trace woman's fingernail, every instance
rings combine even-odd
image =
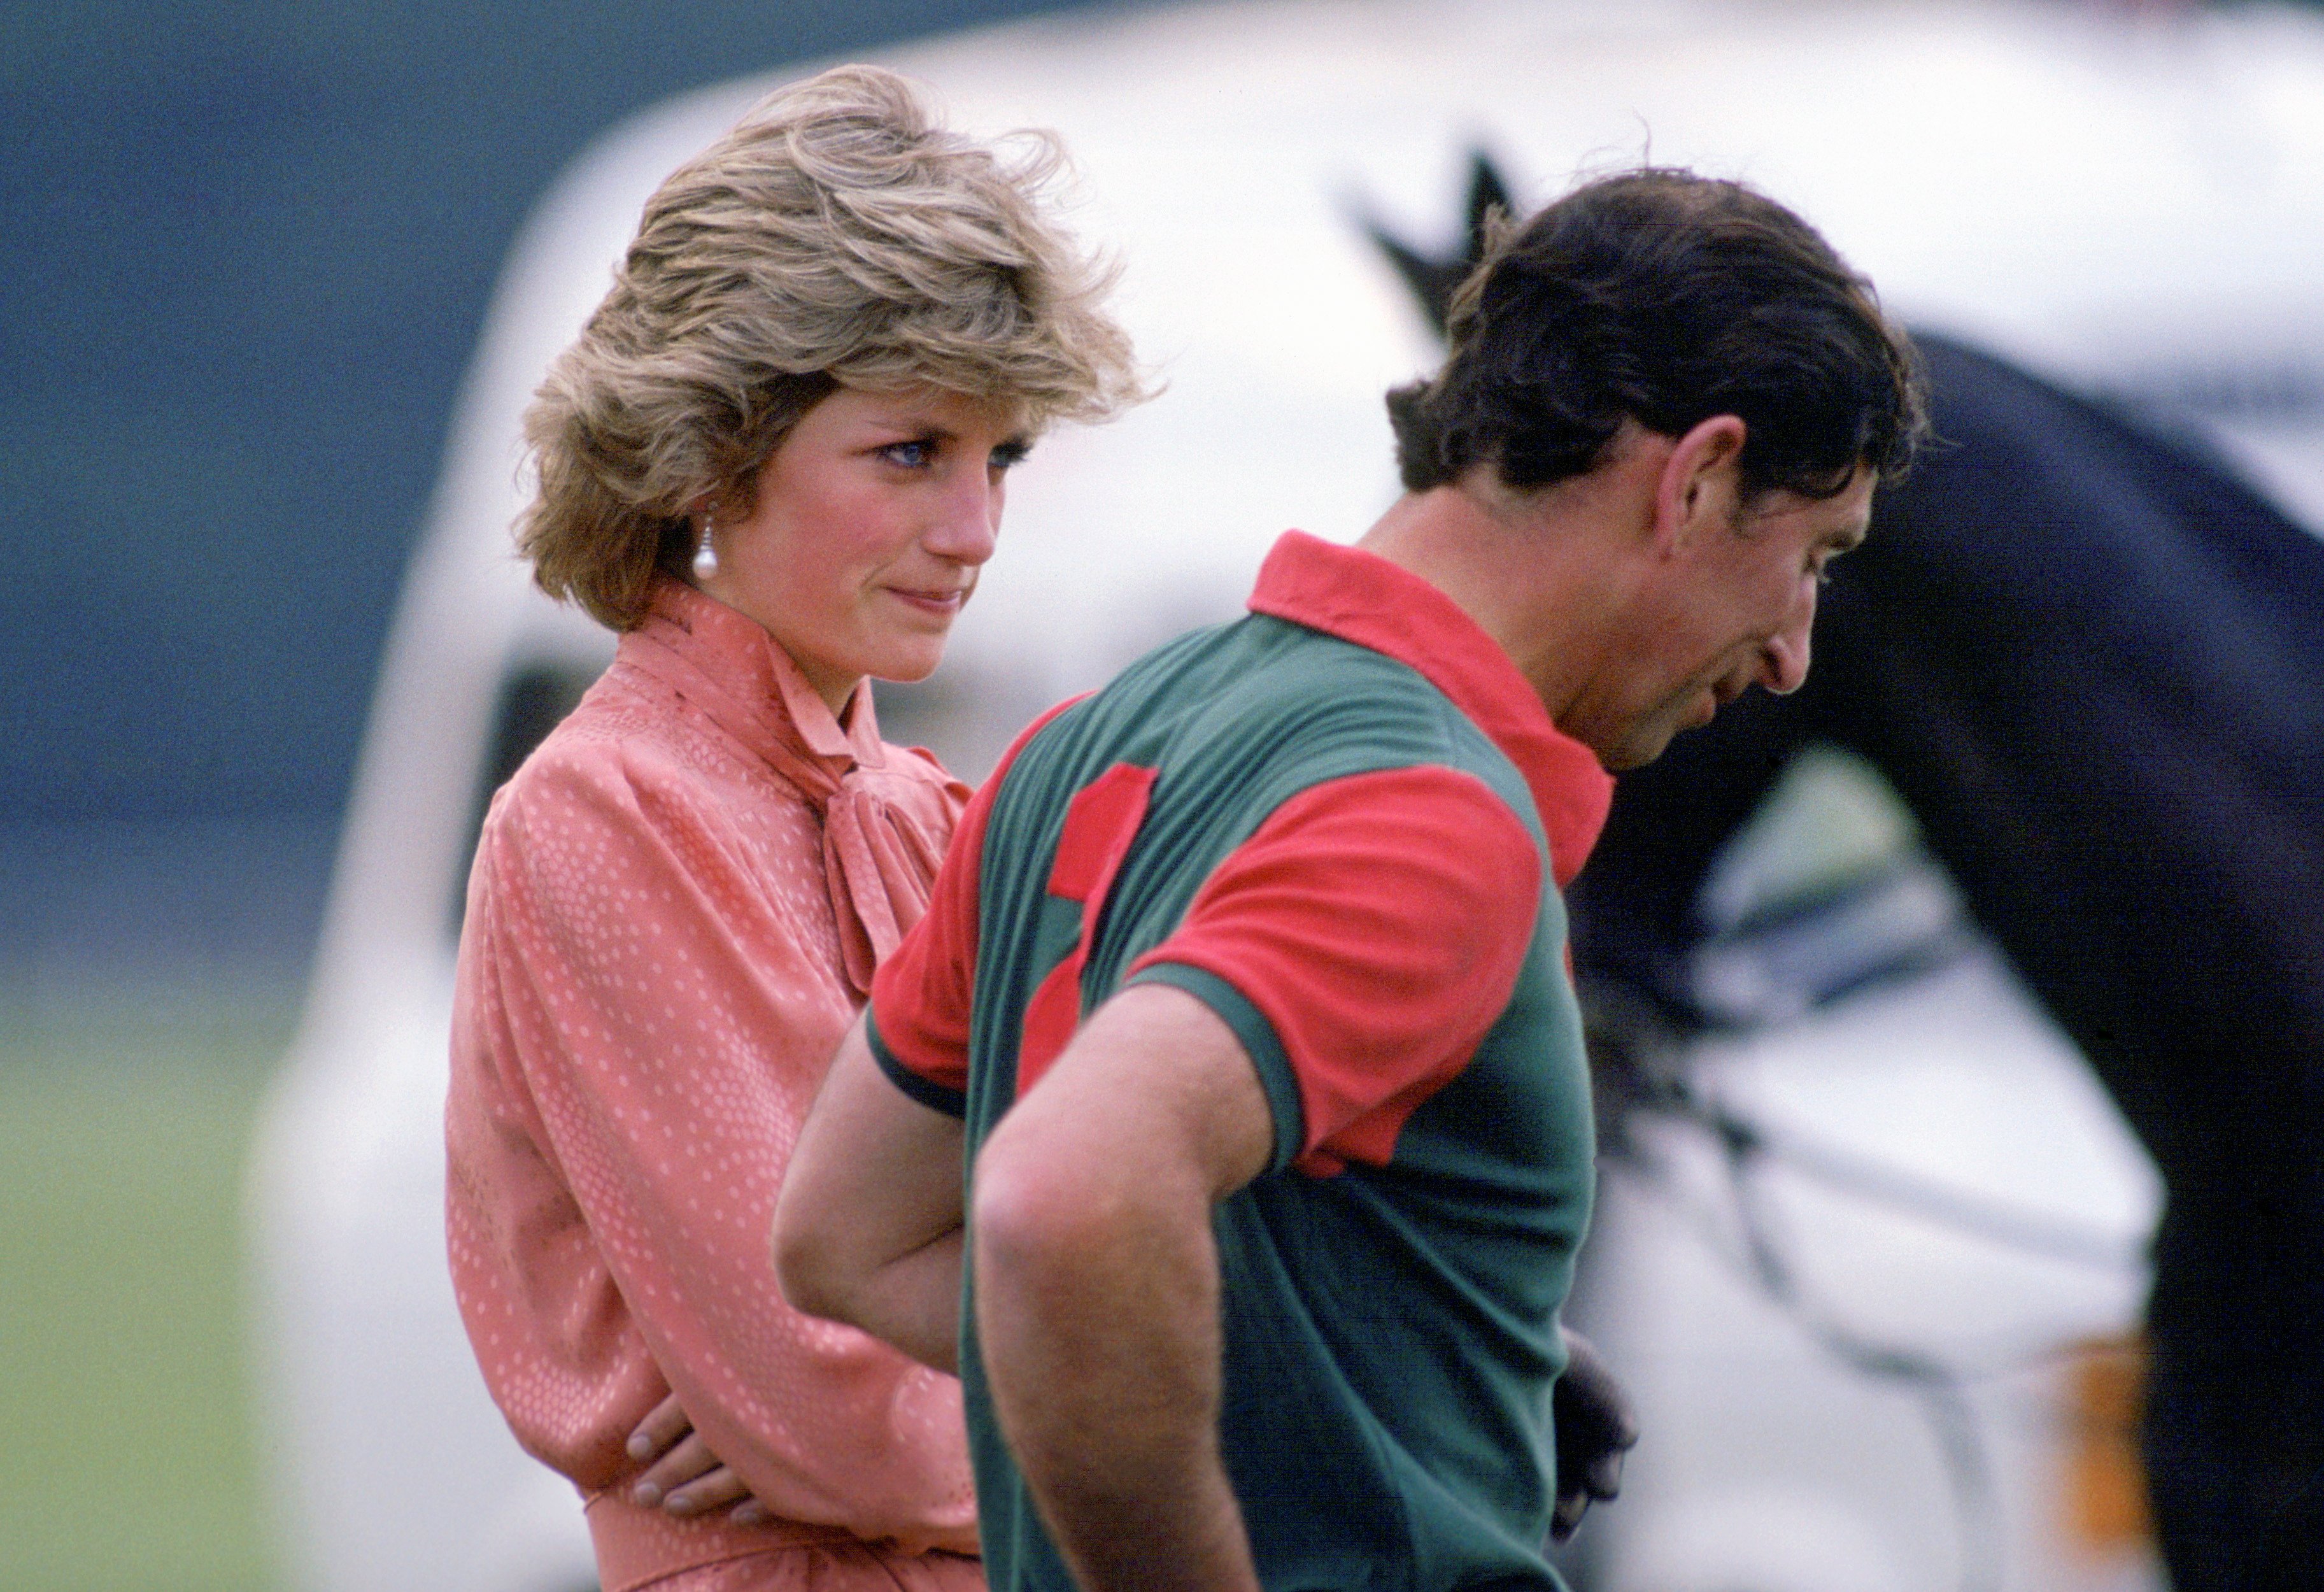
[[[626,1448],[629,1455],[632,1459],[642,1462],[652,1455],[652,1443],[645,1432],[640,1431],[632,1434],[627,1440]]]
[[[746,1526],[755,1526],[764,1523],[769,1517],[764,1506],[754,1498],[741,1504],[733,1513],[733,1518],[737,1523]]]
[[[663,1495],[660,1488],[651,1482],[641,1481],[633,1488],[632,1502],[640,1507],[653,1508],[661,1503]]]

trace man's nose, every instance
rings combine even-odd
[[[1765,648],[1760,681],[1772,694],[1786,695],[1799,689],[1807,677],[1811,658],[1811,636],[1816,605],[1816,588],[1812,581],[1804,587],[1804,594],[1782,628],[1769,637]]]

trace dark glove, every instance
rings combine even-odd
[[[1551,1540],[1563,1542],[1572,1535],[1592,1501],[1617,1498],[1625,1454],[1638,1439],[1637,1421],[1628,1395],[1591,1342],[1569,1328],[1561,1328],[1569,1358],[1565,1371],[1555,1385],[1553,1401],[1558,1490],[1552,1520]]]

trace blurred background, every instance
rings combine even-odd
[[[758,71],[1043,12],[1119,17],[1155,7],[995,0],[797,0],[777,4],[578,0],[547,14],[492,0],[171,5],[146,4],[19,5],[0,15],[0,320],[5,544],[15,577],[0,588],[0,1592],[275,1587],[282,1570],[268,1541],[245,1294],[245,1182],[263,1095],[299,1023],[336,847],[392,608],[444,466],[456,403],[511,242],[552,178],[622,117],[683,91]],[[2161,0],[2027,0],[2064,26],[2121,31],[2120,79],[2166,58],[2171,25],[2206,8]],[[1455,145],[1418,149],[1392,180],[1414,228],[1449,227]],[[1692,16],[1786,13],[1781,0],[1638,1],[1678,37]],[[1430,346],[1410,305],[1386,300],[1388,359],[1418,364]],[[1332,388],[1373,418],[1377,384],[1340,382]],[[1860,822],[1885,835],[1896,816],[1876,791]],[[1001,695],[1006,730],[1047,695]],[[2324,127],[2324,105],[2300,103],[2282,125]],[[2135,1180],[2119,1204],[2144,1220],[2153,1195]],[[2147,1587],[2144,1559],[2105,1587]],[[1896,1079],[1883,1073],[1864,1092],[1893,1103]],[[1355,497],[1385,488],[1379,478],[1350,471]],[[2184,82],[2155,66],[2158,97]]]

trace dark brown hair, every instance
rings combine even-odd
[[[1669,168],[1646,168],[1587,182],[1520,226],[1502,221],[1451,306],[1448,361],[1434,378],[1391,390],[1388,401],[1404,486],[1419,492],[1452,483],[1478,463],[1491,462],[1510,488],[1537,488],[1592,469],[1626,419],[1672,438],[1712,416],[1732,412],[1746,422],[1741,482],[1746,499],[1775,487],[1818,498],[1843,490],[1861,463],[1891,480],[1906,469],[1925,428],[1921,383],[1910,341],[1883,314],[1871,289],[1803,219],[1746,185]]]

